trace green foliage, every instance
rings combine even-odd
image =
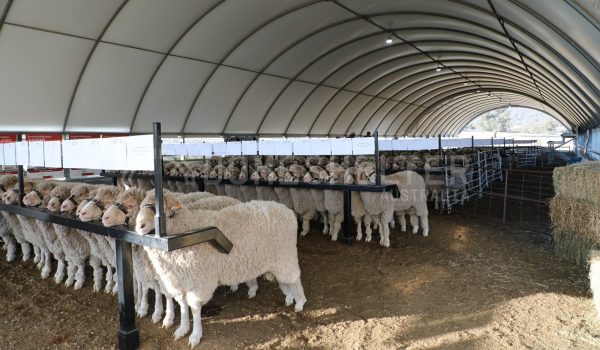
[[[509,132],[512,126],[510,115],[508,108],[499,109],[488,112],[474,120],[469,126],[476,130],[481,131],[500,132]]]
[[[474,120],[465,127],[474,131],[497,132],[503,132],[550,135],[557,135],[567,131],[563,125],[548,115],[538,111],[525,108],[503,108],[487,112]]]

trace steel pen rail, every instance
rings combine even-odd
[[[139,332],[135,323],[135,308],[133,280],[132,244],[148,247],[165,251],[171,251],[188,247],[201,243],[211,243],[220,253],[229,253],[234,246],[231,242],[217,227],[207,227],[175,235],[168,235],[166,228],[162,190],[156,191],[156,205],[155,228],[154,232],[146,235],[140,235],[124,226],[106,227],[99,222],[83,222],[72,216],[52,213],[44,209],[23,206],[24,186],[24,174],[23,167],[21,164],[18,168],[19,187],[20,193],[19,203],[15,205],[0,204],[0,209],[7,212],[61,225],[113,238],[116,244],[116,259],[118,279],[119,319],[118,346],[122,350],[137,349],[140,343]],[[155,171],[153,176],[155,188],[162,189],[163,171],[161,149],[161,123],[154,123],[153,128],[154,166]]]

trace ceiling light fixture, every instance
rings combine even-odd
[[[479,93],[481,92],[480,89],[477,89],[476,92]]]
[[[393,42],[392,36],[390,35],[386,38],[385,43],[388,45],[392,44]]]
[[[442,71],[442,67],[440,62],[438,60],[438,65],[435,71],[438,72]]]

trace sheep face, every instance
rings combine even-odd
[[[149,207],[141,207],[136,218],[136,223],[135,230],[138,234],[142,235],[146,235],[154,229],[154,218],[155,212]]]
[[[52,197],[49,201],[47,205],[47,209],[51,212],[57,212],[61,209],[61,205],[60,198],[56,197]]]
[[[303,182],[310,183],[314,181],[314,179],[311,173],[309,172],[308,172],[304,175],[303,180]]]
[[[43,198],[43,194],[40,191],[34,190],[25,195],[23,199],[23,204],[27,206],[39,206],[42,202]]]
[[[279,177],[278,176],[276,172],[274,171],[272,172],[268,175],[267,180],[271,182],[277,181]]]
[[[121,203],[115,203],[106,210],[102,216],[102,224],[107,227],[126,224],[127,221],[128,213]]]
[[[284,175],[283,178],[285,182],[292,182],[297,181],[297,180],[291,172],[287,171]]]
[[[321,170],[319,173],[319,180],[326,183],[330,181],[330,174],[325,170]]]
[[[348,172],[344,175],[344,184],[349,185],[354,184],[356,183],[355,178],[355,174]]]
[[[5,204],[15,204],[19,202],[19,190],[15,188],[7,192],[3,195],[3,200]]]
[[[251,175],[250,179],[254,181],[256,181],[260,180],[261,176],[260,177],[259,171],[254,171]]]
[[[62,202],[60,209],[61,212],[64,213],[73,213],[77,208],[77,206],[73,200],[75,199],[72,197],[70,197],[68,198]]]
[[[78,215],[81,221],[88,222],[86,221],[98,220],[101,218],[104,210],[105,209],[103,204],[101,200],[96,199],[92,199],[92,200],[86,203],[81,210]]]

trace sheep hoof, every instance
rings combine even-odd
[[[304,230],[299,234],[302,236],[306,236],[308,233],[308,231],[304,231]]]
[[[163,320],[162,324],[162,328],[167,329],[171,327],[173,325],[174,321],[173,317],[165,317]]]
[[[296,303],[295,308],[294,307],[295,312],[299,312],[303,310],[303,307],[304,303]]]
[[[237,284],[233,285],[231,285],[230,288],[230,292],[237,292],[239,285]]]
[[[362,235],[357,235],[356,237],[356,241],[361,241],[362,239]]]
[[[31,258],[28,256],[24,255],[22,258],[22,262],[26,262]]]
[[[365,243],[366,241],[367,243],[371,241],[372,239],[372,237],[368,235],[365,239]]]
[[[428,231],[423,231],[423,237],[428,237]]]
[[[202,336],[202,332],[201,331],[196,333],[193,332],[190,336],[188,340],[188,345],[192,348],[193,348],[199,344]]]
[[[43,279],[48,278],[50,275],[50,270],[45,268],[42,270],[41,277]]]
[[[7,262],[11,262],[15,260],[16,256],[14,253],[12,254],[7,254],[6,259]]]
[[[163,313],[163,311],[161,310],[155,310],[152,316],[152,322],[156,324],[157,323],[161,320]]]
[[[76,283],[74,285],[74,290],[78,290],[82,288],[84,282],[82,281],[76,281]]]
[[[189,331],[189,327],[180,326],[180,327],[176,328],[178,329],[174,332],[174,336],[175,340],[178,340],[185,336]]]
[[[258,291],[250,289],[248,292],[248,298],[251,299],[255,297],[257,292]]]
[[[264,278],[269,281],[272,282],[276,279],[275,278],[271,273],[268,272],[264,274]]]
[[[406,226],[401,226],[401,232],[406,232]]]
[[[335,242],[336,240],[337,242],[337,234],[336,234],[332,236],[331,241]]]
[[[64,279],[64,275],[60,274],[61,275],[55,275],[54,279],[56,284],[60,284],[63,280]]]
[[[66,281],[65,282],[65,286],[67,287],[71,287],[73,285],[74,281],[75,280],[71,277],[68,277]]]
[[[293,297],[290,295],[286,295],[285,304],[286,306],[290,306],[293,302]]]
[[[140,307],[138,311],[137,312],[137,316],[140,318],[146,317],[147,315],[147,307],[143,308],[145,307]]]
[[[412,230],[412,234],[417,234],[418,232],[418,228],[415,228]]]

